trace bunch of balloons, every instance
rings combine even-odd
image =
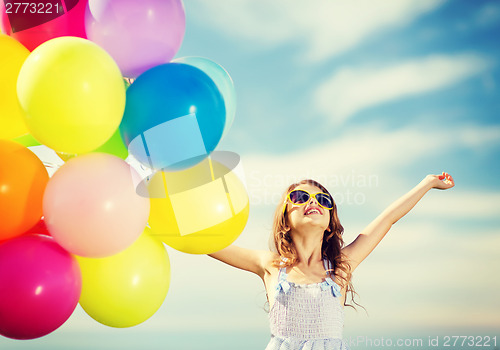
[[[233,122],[235,114],[235,90],[230,76],[220,65],[201,57],[174,58],[182,42],[185,28],[185,15],[182,0],[66,0],[54,5],[44,2],[26,4],[5,0],[0,5],[0,47],[0,257],[0,335],[16,339],[32,339],[46,335],[61,326],[70,316],[78,303],[95,320],[111,327],[129,327],[144,322],[158,310],[167,295],[170,279],[170,262],[163,243],[185,253],[208,254],[228,246],[240,235],[248,220],[249,202],[245,187],[235,172],[240,159],[235,153],[214,150]],[[28,147],[36,145],[57,153],[65,163],[50,177],[42,161]],[[147,169],[148,177],[140,176],[139,169]]]

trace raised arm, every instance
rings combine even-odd
[[[257,274],[263,279],[264,279],[266,268],[273,258],[273,253],[269,251],[259,250],[252,250],[232,245],[212,254],[208,254],[210,257],[214,258],[234,267]]]
[[[407,193],[394,202],[363,230],[354,241],[343,249],[343,253],[346,254],[351,266],[351,272],[369,255],[384,237],[390,229],[392,225],[409,212],[424,195],[432,188],[443,189],[447,189],[454,186],[454,181],[451,175],[443,172],[442,175],[427,175],[420,183]]]

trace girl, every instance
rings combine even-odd
[[[350,281],[353,272],[365,258],[369,255],[387,233],[393,224],[410,211],[430,188],[447,189],[454,186],[454,179],[444,171],[441,175],[428,175],[413,189],[393,203],[363,230],[351,244],[345,246],[342,238],[343,230],[338,218],[335,202],[325,187],[313,180],[304,180],[289,186],[275,212],[273,227],[274,244],[276,252],[244,249],[233,245],[210,255],[212,257],[237,268],[252,272],[261,277],[265,287],[270,308],[269,316],[270,320],[271,339],[265,350],[336,349],[348,349],[347,345],[342,339],[344,316],[344,305],[353,306],[346,303],[346,293],[350,292],[352,301],[355,292]]]

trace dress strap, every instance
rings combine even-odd
[[[327,271],[330,269],[332,268],[330,268],[331,264],[330,261],[328,259],[324,258],[323,260],[323,264],[326,272]]]
[[[278,283],[276,287],[276,291],[278,292],[282,291],[286,294],[290,289],[291,287],[287,279],[286,267],[284,267],[279,269],[278,279]],[[287,258],[280,258],[283,262],[287,261]]]
[[[331,288],[332,292],[335,297],[341,297],[342,295],[340,286],[335,282],[330,277],[326,277],[324,282],[321,285],[322,290],[326,290],[330,288]],[[325,267],[325,271],[333,269],[332,268],[331,262],[327,259],[323,259],[323,262]],[[328,276],[328,272],[327,271],[327,276]]]

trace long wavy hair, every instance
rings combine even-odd
[[[344,246],[343,235],[344,229],[341,224],[337,212],[337,207],[334,201],[333,207],[330,211],[330,219],[328,227],[324,232],[322,246],[321,250],[323,258],[328,260],[333,268],[327,271],[328,275],[333,279],[338,275],[342,286],[347,285],[346,294],[350,293],[352,302],[361,307],[363,307],[354,300],[356,293],[351,281],[352,276],[351,269],[346,257],[341,250]],[[274,242],[274,249],[270,245],[271,250],[275,250],[280,256],[273,262],[273,266],[280,268],[293,267],[299,260],[296,248],[291,236],[287,221],[288,212],[286,208],[286,204],[288,193],[300,185],[307,184],[320,188],[323,192],[331,195],[325,187],[316,181],[311,179],[305,179],[299,182],[291,184],[284,193],[274,215],[272,231],[272,238]],[[352,307],[356,309],[353,305],[347,304],[347,297],[343,304]],[[282,209],[285,204],[285,211]]]

